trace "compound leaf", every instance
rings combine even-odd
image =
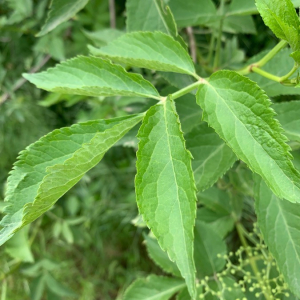
[[[184,288],[185,284],[183,280],[176,278],[169,278],[161,276],[151,275],[144,279],[138,279],[126,290],[124,295],[123,300],[167,300],[171,298],[174,294]]]
[[[53,206],[55,202],[80,180],[85,173],[96,165],[102,158],[108,149],[123,136],[143,118],[143,114],[106,120],[100,120],[77,124],[70,127],[55,130],[28,147],[26,150],[22,151],[8,180],[7,193],[5,200],[8,205],[4,211],[7,215],[2,220],[0,224],[3,228],[0,232],[0,245],[10,238],[15,232],[27,224],[33,221]]]
[[[283,130],[278,122],[274,117],[274,111],[269,107],[271,103],[267,96],[255,83],[244,77],[232,71],[219,71],[212,75],[206,84],[200,86],[197,95],[197,101],[203,110],[203,119],[209,123],[219,135],[235,153],[237,157],[244,161],[249,166],[251,170],[259,174],[278,197],[287,199],[292,202],[300,202],[300,175],[293,166],[291,160],[290,147],[284,142],[288,139],[282,134]]]
[[[38,36],[42,36],[53,30],[55,28],[60,24],[70,19],[71,18],[78,12],[85,7],[89,0],[63,0],[65,1],[57,0],[52,0],[51,4],[51,8],[49,12],[48,17],[40,32],[36,35]]]
[[[193,174],[191,166],[191,156],[185,147],[185,142],[181,130],[178,116],[176,112],[173,100],[168,97],[164,102],[150,108],[147,113],[138,134],[139,142],[139,149],[137,153],[137,173],[135,181],[138,207],[145,221],[156,237],[162,249],[167,252],[171,260],[177,264],[182,276],[186,281],[190,293],[193,299],[195,296],[195,269],[193,257],[193,245],[194,235],[193,231],[195,222],[196,210],[196,191]]]
[[[258,220],[258,224],[264,238],[264,240],[270,251],[276,260],[279,269],[283,275],[291,290],[296,295],[300,298],[300,225],[299,221],[300,215],[300,204],[281,200],[272,193],[272,192],[260,178],[256,176],[255,179],[256,182],[255,187],[255,207]]]
[[[112,64],[111,62],[94,57],[80,56],[62,63],[53,68],[51,68],[44,72],[33,74],[24,74],[23,76],[29,81],[38,87],[48,91],[69,94],[73,94],[89,96],[112,96],[116,95],[125,96],[144,96],[156,99],[159,99],[159,95],[154,86],[140,75],[136,74],[128,73],[121,66]]]
[[[183,73],[195,76],[195,71],[193,63],[189,55],[181,45],[171,37],[161,32],[133,32],[122,36],[106,46],[99,49],[89,46],[90,51],[93,55],[105,57],[111,59],[116,62],[130,65],[138,67],[152,69],[161,71]]]
[[[280,39],[286,40],[291,46],[294,50],[298,50],[300,46],[299,33],[299,29],[300,23],[299,18],[296,13],[293,3],[289,0],[256,0],[256,4],[257,8],[263,19],[266,25],[273,31],[276,36]]]
[[[236,155],[233,152],[217,134],[213,129],[207,126],[207,123],[202,122],[199,126],[195,127],[192,131],[185,136],[186,138],[187,147],[191,152],[194,158],[192,162],[196,185],[198,190],[202,191],[212,186],[233,164],[237,159]]]

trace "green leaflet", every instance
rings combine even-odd
[[[189,300],[190,298],[188,291],[187,287],[186,289],[185,287],[184,289],[180,291],[176,297],[176,300]],[[197,288],[197,298],[195,299],[202,299],[198,297],[200,297],[200,296],[203,292],[203,288],[204,287],[200,286],[198,287]]]
[[[174,37],[178,35],[177,31],[177,27],[173,16],[171,11],[169,7],[164,7],[163,0],[150,0],[146,1],[134,0],[126,0],[127,16],[127,32],[138,31],[160,31]]]
[[[191,156],[185,147],[185,142],[180,127],[178,116],[172,99],[168,98],[163,102],[150,108],[147,113],[138,134],[139,142],[139,148],[137,154],[137,173],[135,181],[138,207],[145,221],[156,237],[162,249],[167,252],[171,260],[177,264],[182,276],[186,281],[190,293],[193,299],[195,296],[195,269],[193,257],[193,245],[194,235],[193,230],[195,222],[196,210],[196,191],[193,174],[191,166]]]
[[[16,233],[5,245],[5,252],[9,254],[9,256],[13,258],[23,262],[32,263],[34,262],[34,258],[30,247],[29,237],[28,239],[29,226],[26,226]]]
[[[300,51],[295,51],[290,54],[290,55],[299,66],[300,62]],[[299,84],[296,86],[299,87]]]
[[[253,19],[251,16],[246,16],[232,15],[234,16],[229,16],[224,20],[223,27],[223,31],[228,32],[234,34],[238,33],[257,34],[257,33]],[[219,27],[215,26],[213,26],[217,29]]]
[[[4,227],[0,232],[0,245],[10,238],[16,231],[37,218],[53,206],[54,203],[74,185],[80,180],[85,173],[96,165],[102,158],[107,150],[123,136],[143,118],[143,115],[134,115],[130,116],[107,120],[92,121],[75,125],[65,128],[55,130],[28,147],[26,150],[22,151],[8,180],[7,193],[5,200],[8,205],[5,209],[6,216],[2,220],[0,225]]]
[[[194,158],[192,165],[194,173],[196,186],[199,191],[202,191],[212,186],[233,164],[237,159],[236,155],[232,151],[225,143],[215,132],[212,128],[208,127],[206,123],[202,122],[199,126],[195,127],[191,132],[186,135],[186,139],[187,147],[191,152]]]
[[[207,207],[213,211],[217,212],[224,215],[228,215],[234,212],[234,210],[231,204],[230,198],[227,192],[226,192],[215,187],[212,187],[204,192],[198,194],[198,198],[199,202]]]
[[[38,32],[37,36],[42,36],[46,34],[55,28],[60,24],[70,19],[71,18],[78,12],[85,7],[89,0],[52,0],[51,3],[51,8],[48,15],[46,22],[39,33]]]
[[[179,116],[182,130],[184,134],[188,133],[189,132],[195,127],[199,124],[201,123],[202,113],[201,109],[200,109],[195,100],[196,100],[195,96],[191,94],[186,94],[181,97],[177,98],[175,101],[176,110]],[[178,89],[171,87],[173,86],[169,86],[161,90],[161,96],[165,96],[169,95],[178,91]],[[178,75],[180,74],[173,73],[173,74]]]
[[[238,69],[242,67],[242,62],[244,62],[245,58],[245,54],[243,50],[239,49],[238,41],[236,37],[233,37],[230,41],[230,39],[227,40],[224,48],[222,52],[221,53],[221,57],[220,68],[225,69],[223,68]]]
[[[248,1],[240,0],[232,0],[229,6],[229,10],[228,13],[230,15],[244,15],[255,14],[258,12],[255,4],[255,0],[246,0]]]
[[[198,208],[197,215],[197,220],[208,224],[210,228],[214,230],[220,237],[224,238],[234,227],[235,220],[239,219],[240,213],[239,208],[234,205],[233,197],[230,198],[228,193],[219,189],[215,187],[211,187],[211,188],[201,193],[197,193],[198,202],[204,205],[204,207]],[[238,195],[234,195],[234,199],[236,199]]]
[[[254,73],[250,73],[248,76],[251,80],[255,81],[268,95],[268,96],[272,97],[280,95],[296,95],[300,93],[300,89],[293,87],[284,86],[278,82],[272,81],[258,74]],[[270,73],[280,77],[286,75],[292,68],[294,64],[294,60],[290,58],[291,50],[286,48],[281,50],[276,56],[275,59],[270,60],[266,65],[262,67],[263,70]],[[253,57],[247,61],[247,66],[258,61],[265,55],[269,52],[268,51],[264,51],[259,54]]]
[[[137,279],[126,291],[122,299],[125,300],[167,300],[171,298],[174,294],[184,288],[185,284],[183,280],[176,278],[171,278],[153,275],[152,275],[144,279]]]
[[[226,244],[222,239],[220,235],[213,230],[209,225],[202,222],[197,221],[195,228],[195,263],[197,271],[197,277],[202,278],[206,276],[212,275],[222,270],[226,263],[226,261],[223,256],[227,253]],[[219,253],[222,257],[218,257]]]
[[[178,88],[179,89],[185,88],[185,87],[194,83],[195,81],[195,79],[189,75],[176,73],[170,72],[159,72],[160,75],[170,84],[174,87]],[[195,94],[195,90],[190,93]]]
[[[82,30],[83,34],[98,47],[101,47],[116,39],[124,34],[124,32],[114,28],[108,28],[104,29],[101,29],[96,31],[92,31]]]
[[[47,71],[35,74],[24,74],[23,76],[38,87],[53,92],[90,96],[112,96],[116,95],[127,96],[142,96],[159,99],[159,94],[153,85],[149,82],[143,79],[141,75],[128,73],[121,66],[112,64],[111,62],[94,57],[88,57],[80,56],[62,63],[53,68],[48,69]]]
[[[187,94],[175,100],[176,105],[176,109],[179,115],[182,129],[183,132],[186,133],[190,132],[191,130],[201,122],[202,113],[197,104],[195,100],[195,96],[190,94]]]
[[[230,214],[223,214],[219,212],[216,212],[206,207],[202,207],[197,210],[197,220],[198,220],[206,224],[222,238],[226,237],[228,233],[232,231],[234,227],[234,220]]]
[[[265,243],[276,260],[279,269],[282,273],[292,292],[300,297],[300,225],[299,221],[300,215],[300,204],[296,204],[281,200],[277,198],[260,178],[256,176],[255,193],[255,206],[259,227],[263,235]]]
[[[8,25],[11,25],[22,21],[27,18],[31,16],[33,12],[33,1],[31,0],[26,0],[22,1],[6,1],[6,5],[10,8],[12,12],[5,23]],[[3,13],[3,17],[4,15],[6,13]]]
[[[197,95],[197,103],[203,108],[203,119],[209,123],[223,140],[227,143],[239,158],[245,162],[249,166],[251,170],[261,175],[268,185],[278,197],[287,199],[292,202],[300,202],[300,175],[295,169],[291,161],[291,155],[289,152],[289,146],[285,143],[286,138],[282,133],[283,131],[278,121],[274,119],[274,111],[269,107],[271,103],[266,95],[255,83],[244,77],[234,72],[228,71],[219,71],[211,76],[207,83],[199,87]]]
[[[296,13],[293,3],[289,0],[256,0],[256,4],[257,8],[265,23],[274,33],[279,39],[287,40],[291,46],[294,50],[298,50],[300,46],[299,33],[299,29],[300,23],[299,18]]]
[[[180,271],[178,269],[175,263],[170,260],[166,252],[163,251],[159,245],[156,239],[146,236],[145,239],[147,250],[149,256],[155,263],[157,265],[165,272],[174,275],[174,276],[181,277]]]
[[[293,141],[297,141],[300,142],[300,121],[299,117],[300,113],[300,101],[292,101],[288,102],[276,103],[272,106],[277,114],[276,118],[277,118],[282,125],[288,138]]]
[[[169,0],[168,3],[174,15],[176,22],[179,27],[184,27],[198,25],[204,25],[209,23],[212,21],[217,19],[217,11],[214,3],[210,0]]]
[[[171,37],[161,32],[133,32],[122,36],[112,42],[108,45],[99,49],[89,46],[90,51],[94,55],[105,57],[119,63],[123,63],[134,66],[162,71],[171,72],[183,73],[198,77],[195,73],[194,65],[189,55],[181,45]]]

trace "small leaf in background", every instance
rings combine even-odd
[[[255,208],[258,219],[258,224],[263,236],[265,242],[276,261],[279,269],[282,273],[292,292],[298,297],[300,297],[300,225],[299,221],[300,217],[300,204],[291,203],[287,201],[281,200],[272,193],[272,192],[260,178],[256,176],[255,179]]]
[[[231,15],[242,15],[257,14],[258,12],[255,4],[255,0],[246,0],[248,1],[240,0],[232,0],[229,6],[228,14]]]
[[[61,231],[62,235],[69,244],[73,244],[74,240],[73,234],[71,229],[69,225],[65,220],[62,224],[62,228]]]
[[[230,15],[240,15],[257,14],[258,12],[257,8],[255,4],[255,0],[246,0],[248,1],[242,0],[232,0],[229,6],[229,10],[227,14]],[[294,5],[296,8],[300,6],[300,1],[298,0],[292,0],[293,5]]]
[[[300,142],[300,117],[299,119],[300,113],[300,101],[291,101],[287,102],[276,103],[272,106],[277,114],[276,117],[282,125],[285,131],[285,135],[292,141],[295,141]]]
[[[226,215],[233,213],[234,210],[231,204],[231,201],[229,196],[229,192],[222,190],[219,189],[215,187],[211,187],[211,188],[197,195],[198,197],[199,202],[204,205],[211,210],[221,214]]]
[[[174,87],[175,87],[179,89],[185,88],[185,87],[194,83],[195,81],[195,80],[192,76],[184,74],[182,74],[171,72],[159,72],[160,75],[170,84]],[[192,91],[191,94],[195,94],[196,92],[197,91]]]
[[[175,41],[172,37],[160,32],[133,32],[122,36],[109,44],[99,49],[89,46],[90,51],[93,55],[105,57],[119,63],[122,63],[137,67],[169,72],[183,73],[195,76],[195,70],[194,65],[189,55],[179,42]]]
[[[53,68],[51,68],[44,72],[33,74],[24,74],[23,76],[29,81],[38,87],[52,92],[90,96],[98,97],[99,96],[111,96],[115,95],[132,96],[142,96],[159,99],[159,94],[152,84],[144,79],[141,75],[128,73],[121,66],[112,64],[111,62],[94,57],[88,57],[80,56],[62,63]]]
[[[181,277],[180,271],[178,269],[175,263],[170,260],[166,252],[163,251],[159,245],[156,239],[152,238],[149,236],[145,236],[145,242],[147,250],[149,256],[155,263],[157,265],[165,272],[173,275],[179,277]]]
[[[196,126],[201,123],[202,113],[201,108],[200,110],[195,100],[195,96],[191,94],[187,94],[175,100],[176,108],[177,111],[179,115],[181,124],[182,130],[184,134],[188,133]]]
[[[290,55],[299,66],[300,62],[300,51],[295,51],[290,54]],[[297,87],[300,85],[295,86]]]
[[[42,36],[46,34],[55,28],[60,24],[70,19],[71,18],[78,12],[85,7],[89,0],[63,0],[65,1],[57,0],[52,0],[51,3],[51,7],[46,22],[39,33],[38,32],[37,36]]]
[[[43,296],[45,290],[46,284],[45,279],[45,275],[40,275],[42,276],[37,277],[31,282],[30,287],[30,292],[31,300],[41,300]]]
[[[188,290],[189,289],[185,288],[177,295],[176,300],[189,300],[190,298],[188,291]],[[195,299],[201,299],[200,296],[203,292],[203,290],[202,286],[198,286],[200,287],[197,287],[197,298]]]
[[[0,225],[4,227],[0,232],[0,245],[9,239],[14,233],[25,225],[33,221],[53,206],[56,201],[81,179],[83,175],[97,164],[103,157],[106,152],[110,148],[133,127],[142,120],[143,115],[134,115],[130,116],[106,120],[91,121],[56,130],[49,134],[30,146],[21,153],[8,180],[7,194],[5,199],[8,205],[4,211],[7,215],[2,220]]]
[[[168,3],[174,15],[176,22],[179,27],[184,27],[198,25],[204,25],[209,23],[213,20],[217,19],[217,12],[216,7],[212,0],[169,0]]]
[[[138,134],[139,142],[139,149],[137,153],[137,174],[135,180],[138,207],[145,221],[156,237],[163,250],[167,252],[171,260],[177,264],[182,276],[186,281],[190,293],[193,299],[195,296],[195,269],[193,255],[194,225],[196,213],[196,203],[195,186],[193,174],[191,166],[191,156],[185,147],[185,142],[181,130],[178,116],[176,112],[173,100],[167,98],[163,103],[153,106],[148,110]]]
[[[268,185],[280,198],[284,198],[292,202],[296,202],[300,201],[300,175],[293,166],[289,146],[285,143],[287,139],[283,134],[283,130],[278,122],[274,117],[275,113],[270,106],[271,102],[266,95],[255,83],[244,77],[232,71],[220,71],[213,74],[208,81],[208,83],[200,86],[197,95],[197,102],[203,110],[203,118],[219,135],[235,153],[235,154],[249,166],[251,170],[261,175]]]
[[[7,4],[10,9],[12,9],[12,13],[11,14],[8,18],[6,22],[6,24],[11,25],[22,21],[27,18],[31,16],[33,11],[33,0],[25,0],[21,1],[15,0],[6,0]]]
[[[224,238],[233,230],[234,226],[234,220],[231,215],[227,214],[226,215],[219,213],[221,212],[216,212],[206,207],[202,207],[197,209],[197,220],[198,220],[205,223],[206,224],[213,230],[222,238]]]
[[[154,300],[152,299],[159,300],[168,300],[176,293],[182,289],[186,286],[182,279],[162,277],[162,276],[152,275],[144,279],[138,279],[126,290],[122,300]]]
[[[217,134],[212,128],[208,127],[207,123],[203,122],[196,127],[189,133],[185,136],[186,138],[187,147],[193,156],[192,165],[195,178],[196,186],[199,191],[202,191],[210,187],[229,170],[237,159],[236,155],[233,152]]]
[[[257,33],[254,21],[252,17],[253,16],[246,16],[232,15],[234,16],[229,16],[224,20],[223,25],[223,30],[226,32],[234,34],[240,33],[241,34],[257,34]],[[216,25],[213,27],[218,28]]]
[[[173,16],[168,6],[164,6],[163,0],[149,0],[145,1],[135,0],[126,0],[127,16],[127,32],[138,31],[160,31],[174,37],[174,38],[178,35],[177,31],[177,27]]]
[[[197,194],[198,202],[205,207],[198,208],[197,215],[197,220],[201,221],[209,225],[216,233],[223,238],[225,238],[229,232],[233,230],[235,222],[241,217],[243,202],[238,195],[233,195],[228,191],[221,190],[215,187],[211,187],[211,188],[203,192]],[[251,177],[252,179],[252,172]]]
[[[196,102],[195,96],[191,94],[187,94],[180,97],[175,100],[175,102],[176,110],[179,116],[182,130],[184,134],[188,133],[189,132],[195,127],[199,124],[201,123],[202,116],[202,112]],[[161,95],[166,96],[176,92],[177,90],[178,89],[171,87],[173,86],[168,86],[168,87],[164,89],[161,91]],[[180,75],[175,73],[174,73],[176,75]]]
[[[235,69],[240,68],[243,66],[241,65],[245,58],[245,53],[243,50],[239,49],[238,41],[236,37],[233,38],[226,41],[225,47],[221,53],[221,57],[220,68],[226,68]]]
[[[300,94],[300,89],[293,87],[285,86],[279,83],[274,81],[270,81],[269,79],[259,75],[255,73],[251,73],[247,76],[254,81],[271,97],[282,95],[295,95]],[[265,71],[280,77],[288,73],[293,67],[294,63],[292,58],[290,57],[291,51],[290,49],[282,49],[276,56],[273,60],[271,60],[261,69]],[[253,57],[247,61],[247,65],[253,64],[258,61],[264,56],[268,53],[268,51],[264,51],[259,54]]]
[[[214,275],[215,274],[223,269],[226,263],[224,256],[227,252],[226,244],[223,240],[209,225],[204,223],[197,220],[195,228],[195,248],[194,252],[196,269],[197,269],[197,278],[203,278],[206,276]]]
[[[299,18],[295,10],[293,3],[289,0],[275,0],[277,1],[269,0],[256,0],[256,4],[257,8],[265,23],[274,33],[279,39],[282,39],[288,42],[294,50],[299,50],[300,44],[299,32],[300,23]]]
[[[27,226],[15,234],[13,238],[7,242],[5,246],[5,250],[11,257],[21,261],[23,262],[27,262],[32,263],[34,260],[33,255],[31,251],[30,245],[28,237],[29,226]]]
[[[59,282],[49,273],[48,272],[45,276],[45,281],[49,290],[55,294],[62,297],[75,297],[78,295],[71,290],[63,285]]]
[[[105,29],[98,30],[96,31],[89,31],[83,30],[84,35],[90,40],[98,47],[100,47],[104,46],[123,35],[125,33],[124,32],[117,29],[111,28],[107,28]]]

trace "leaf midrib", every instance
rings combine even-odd
[[[169,134],[168,129],[167,115],[166,114],[167,110],[166,103],[165,101],[163,104],[164,117],[165,121],[165,130],[167,137],[168,152],[169,154],[171,164],[174,176],[175,183],[176,183],[177,203],[180,209],[179,209],[181,221],[181,228],[184,228],[184,224],[182,215],[181,210],[181,204],[179,200],[179,196],[178,191],[179,187],[177,181],[176,172],[175,172],[173,160],[171,151],[171,147],[169,139],[169,136],[172,134]],[[183,234],[186,256],[188,259],[189,257],[187,247],[187,243],[185,235],[185,233],[183,230]],[[188,262],[188,267],[191,274],[194,271],[190,270],[190,265]]]

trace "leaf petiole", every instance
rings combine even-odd
[[[174,100],[180,97],[185,95],[185,94],[189,93],[197,88],[202,84],[207,84],[207,82],[204,78],[200,78],[199,76],[199,80],[196,82],[182,89],[181,89],[174,93],[170,95],[172,98]]]
[[[255,66],[251,68],[252,72],[259,74],[264,77],[276,82],[280,83],[284,85],[294,85],[292,81],[288,81],[288,78],[294,74],[297,70],[299,66],[297,65],[299,64],[295,63],[292,69],[285,75],[280,77],[272,74],[263,70]]]
[[[260,60],[257,62],[247,66],[244,68],[236,72],[239,73],[241,75],[246,75],[252,72],[254,67],[260,68],[262,67],[274,57],[281,49],[285,48],[288,44],[288,42],[284,41],[280,41],[273,49]]]

